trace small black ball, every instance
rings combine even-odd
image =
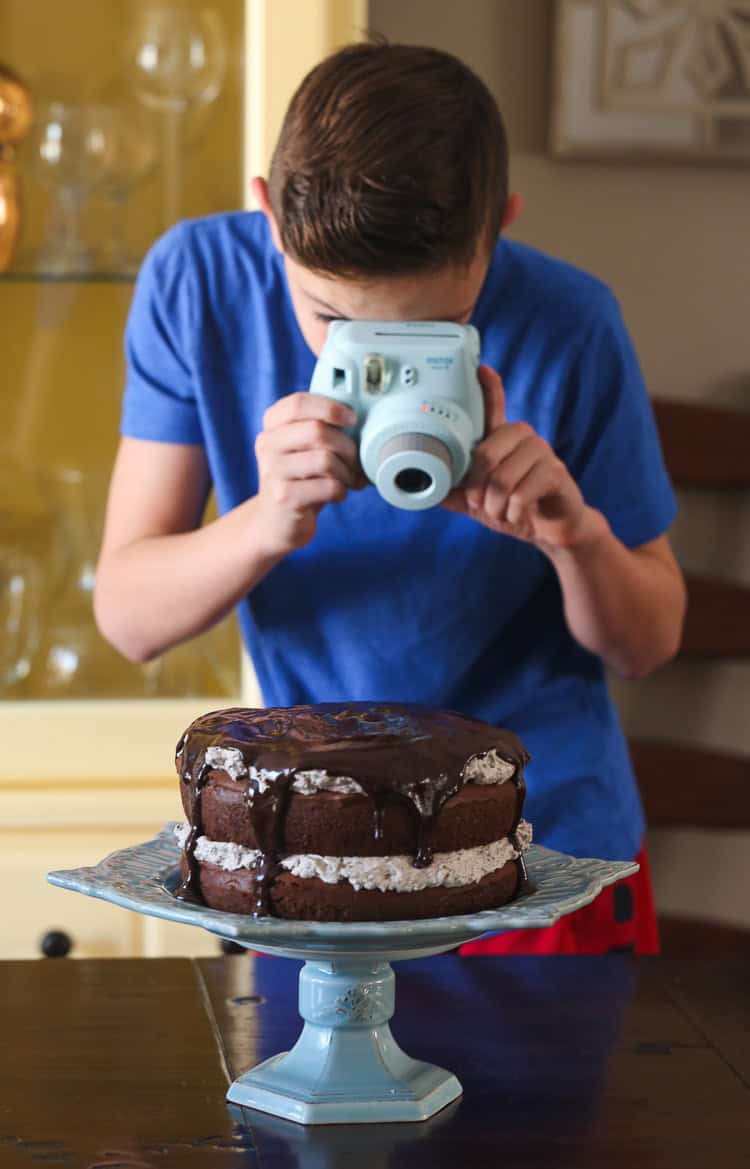
[[[40,947],[44,956],[48,958],[63,958],[67,956],[72,949],[73,943],[71,938],[66,932],[59,930],[49,930],[42,938],[40,942]]]

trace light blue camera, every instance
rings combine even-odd
[[[484,436],[484,400],[478,375],[480,335],[473,326],[421,321],[391,322],[336,320],[330,323],[327,339],[313,373],[310,391],[350,405],[358,417],[355,425],[347,431],[359,442],[360,459],[364,472],[387,502],[402,509],[419,510],[437,506],[468,472],[473,446]]]

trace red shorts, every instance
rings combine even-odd
[[[490,954],[598,954],[616,951],[631,951],[638,954],[655,954],[659,952],[659,937],[648,860],[644,847],[635,858],[641,867],[638,872],[604,889],[592,903],[562,918],[551,927],[509,931],[462,945],[459,949],[461,955]]]

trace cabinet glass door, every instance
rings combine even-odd
[[[27,0],[2,0],[0,19],[0,700],[33,700],[207,697],[227,698],[240,692],[240,658],[234,620],[144,666],[127,662],[99,636],[93,621],[91,599],[108,479],[116,448],[123,379],[123,331],[138,266],[149,245],[176,220],[243,206],[245,7],[242,0],[73,0],[61,4],[29,4]]]

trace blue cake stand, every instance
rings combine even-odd
[[[473,914],[414,921],[345,923],[321,923],[231,914],[177,900],[173,894],[179,882],[179,848],[169,824],[154,839],[108,856],[96,866],[48,873],[51,884],[109,901],[138,912],[200,927],[248,948],[277,956],[305,959],[299,982],[299,1009],[305,1025],[292,1051],[277,1054],[241,1075],[229,1088],[227,1100],[304,1124],[409,1121],[424,1121],[462,1095],[461,1084],[451,1072],[407,1056],[393,1039],[389,1024],[395,1006],[395,976],[389,962],[443,953],[491,931],[547,926],[592,901],[602,888],[638,870],[635,863],[577,859],[533,844],[526,856],[532,890],[505,907]]]

